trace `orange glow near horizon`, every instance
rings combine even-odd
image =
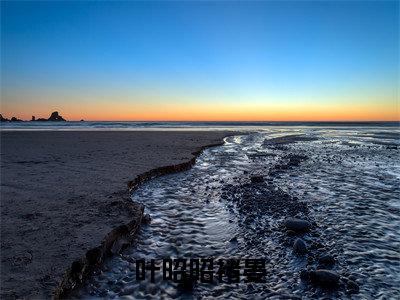
[[[58,107],[50,108],[36,106],[33,110],[26,106],[2,105],[2,111],[3,117],[11,118],[13,116],[25,120],[30,120],[32,115],[38,118],[48,117],[52,111],[57,110],[66,119],[72,121],[78,121],[82,119],[86,121],[400,121],[398,103],[386,104],[377,103],[340,105],[331,103],[307,105],[294,104],[290,105],[254,104],[239,104],[235,105],[219,104],[170,104],[164,103],[162,104],[119,105],[104,104],[100,105],[90,105]]]

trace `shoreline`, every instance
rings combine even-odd
[[[221,142],[202,146],[197,150],[191,153],[194,157],[189,160],[180,164],[174,165],[162,166],[148,171],[138,175],[131,181],[127,182],[129,197],[125,199],[125,204],[128,208],[133,210],[133,213],[137,215],[127,224],[122,225],[114,229],[105,236],[100,246],[93,248],[87,251],[85,256],[79,260],[72,263],[70,268],[67,269],[65,276],[53,293],[54,299],[67,299],[69,294],[74,291],[76,287],[83,283],[91,276],[93,271],[101,266],[107,258],[123,251],[127,246],[131,245],[139,230],[143,221],[145,205],[137,204],[141,211],[137,212],[136,202],[131,199],[133,192],[143,184],[151,180],[162,176],[186,171],[193,167],[199,155],[205,150],[209,148],[220,146],[224,144],[224,139],[230,135],[226,135]]]
[[[9,299],[25,297],[62,298],[80,282],[111,253],[117,253],[127,245],[140,227],[144,207],[131,200],[130,196],[137,187],[152,178],[189,169],[195,162],[199,154],[206,148],[223,144],[224,138],[237,132],[189,132],[178,131],[169,133],[161,132],[110,132],[106,133],[88,132],[57,132],[1,133],[2,141],[2,183],[2,235],[6,243],[2,242],[2,297]],[[44,168],[48,164],[55,164],[63,170],[59,176],[63,181],[62,185],[54,186],[58,179]],[[34,201],[44,202],[45,209],[40,209],[41,204],[30,207],[21,206],[20,200],[26,199],[27,203]],[[129,147],[123,149],[122,143],[135,145],[139,148],[129,157]],[[84,157],[85,166],[73,155],[77,153]],[[84,243],[90,247],[83,246],[75,248],[72,241]],[[63,214],[61,219],[54,215],[50,206],[57,206],[55,214]],[[37,154],[47,153],[54,161],[47,160]],[[70,192],[81,195],[71,198],[80,202],[68,199]],[[171,163],[160,167],[150,167],[164,162]],[[29,231],[24,230],[24,223],[33,228]],[[115,150],[119,151],[127,157],[116,156]],[[128,180],[127,173],[135,175],[133,180]],[[49,218],[42,218],[45,213],[53,215]],[[94,169],[100,163],[103,168],[99,170]],[[75,153],[71,153],[68,148],[73,146]],[[38,183],[45,186],[37,191]],[[37,246],[43,254],[35,252]],[[23,215],[24,208],[30,212]],[[97,190],[91,191],[89,184]],[[22,166],[28,170],[18,170]],[[89,199],[82,196],[86,192]],[[128,137],[135,139],[127,142]],[[61,202],[52,202],[53,198]],[[16,260],[22,263],[14,265]],[[102,164],[111,165],[112,169]],[[81,177],[74,181],[74,176]],[[53,193],[45,189],[53,189]],[[43,189],[45,195],[40,194]],[[16,256],[19,251],[22,255]],[[101,151],[103,145],[106,149]],[[52,260],[56,256],[58,260]],[[23,223],[15,226],[19,222]]]
[[[398,134],[385,131],[362,130],[356,131],[298,131],[296,127],[290,132],[257,133],[226,138],[224,145],[207,151],[198,158],[195,167],[189,171],[153,180],[136,191],[133,199],[144,203],[153,220],[150,226],[144,225],[134,247],[107,261],[104,268],[73,294],[76,298],[105,297],[167,297],[175,298],[224,296],[221,291],[228,292],[231,298],[255,297],[264,298],[310,297],[327,298],[372,297],[396,293],[396,271],[398,267],[395,259],[398,227],[396,187],[399,179],[391,172],[397,150],[375,143],[390,138],[394,139]],[[161,278],[164,258],[211,258],[224,264],[233,256],[241,262],[239,269],[246,269],[246,258],[255,257],[265,259],[265,284],[256,284],[249,290],[244,272],[239,285],[230,286],[229,278],[218,278],[220,268],[214,265],[213,285],[205,285],[197,278],[191,278],[183,283]],[[135,270],[138,259],[148,261],[154,258],[158,269],[155,277],[145,276],[138,282]],[[394,239],[385,241],[384,250],[380,238],[382,232],[388,232]],[[375,256],[369,258],[367,264],[363,256],[367,248]],[[365,239],[371,237],[376,240],[365,246]],[[382,181],[377,183],[373,180],[377,173]],[[393,222],[387,223],[387,216],[391,217]],[[375,192],[366,194],[365,188]],[[376,163],[371,171],[371,161]],[[378,270],[383,275],[374,276]],[[365,207],[366,199],[371,205]]]

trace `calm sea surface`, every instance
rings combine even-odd
[[[327,127],[352,127],[356,126],[369,127],[388,127],[399,128],[400,122],[83,122],[42,122],[36,121],[34,122],[5,122],[0,124],[0,130],[161,130],[177,130],[175,129],[185,130],[258,130],[270,127],[283,126],[287,126],[291,127],[296,126],[318,127],[322,126]]]

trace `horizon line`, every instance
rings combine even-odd
[[[73,122],[140,122],[138,123],[152,122],[157,123],[155,122],[173,123],[171,122],[182,123],[188,122],[193,123],[216,123],[214,122],[223,123],[229,123],[233,122],[242,123],[287,123],[291,122],[306,123],[400,123],[400,119],[396,120],[278,120],[280,121],[274,120],[87,120],[83,119],[81,120],[77,120],[55,121],[42,121],[34,120],[36,121],[29,120],[7,121],[10,122],[50,122],[54,123]]]

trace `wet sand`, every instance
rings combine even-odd
[[[386,299],[399,298],[399,234],[400,230],[398,144],[394,139],[390,147],[375,143],[374,139],[384,143],[398,131],[387,128],[387,133],[376,135],[373,128],[353,128],[336,130],[329,128],[272,128],[267,132],[252,133],[227,138],[224,145],[205,150],[190,170],[154,179],[143,185],[133,193],[134,199],[144,204],[151,217],[151,223],[143,226],[134,245],[106,262],[100,272],[93,276],[81,290],[76,290],[75,299],[100,298],[121,298],[228,299]],[[154,260],[163,271],[163,258],[214,258],[214,284],[204,284],[195,278],[182,284],[169,280],[164,280],[162,271],[155,272],[155,283],[151,282],[150,272],[146,272],[145,281],[138,280],[136,273],[137,259]],[[265,262],[265,283],[249,283],[245,274],[246,258],[263,258]],[[221,276],[219,261],[227,263],[228,258],[240,259],[242,274],[240,283],[230,283],[226,273]]]
[[[99,245],[105,236],[113,229],[129,222],[140,214],[140,205],[129,206],[130,201],[127,183],[137,176],[157,167],[181,164],[194,158],[193,154],[203,146],[220,143],[228,132],[66,132],[1,132],[1,298],[38,297],[49,297],[60,283],[66,269],[70,267],[72,262],[84,256],[87,250]]]

